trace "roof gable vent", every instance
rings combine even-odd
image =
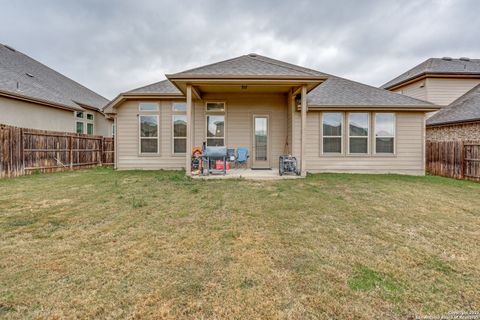
[[[257,57],[257,54],[255,53],[251,53],[247,56],[252,57]]]
[[[470,61],[470,58],[466,57],[460,57],[460,60],[463,61]]]
[[[452,61],[453,59],[450,57],[442,57],[442,60],[448,61]]]

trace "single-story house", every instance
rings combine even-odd
[[[425,113],[437,110],[437,106],[431,103],[256,54],[250,54],[169,75],[165,80],[120,94],[103,108],[105,113],[114,117],[116,129],[115,165],[117,169],[185,169],[188,175],[191,171],[191,149],[204,143],[208,146],[245,147],[249,149],[250,156],[248,166],[252,168],[277,168],[280,155],[291,154],[299,160],[302,175],[311,172],[393,173],[417,175],[424,175]]]
[[[457,59],[449,57],[441,58],[430,58],[381,86],[381,88],[423,100],[428,101],[441,106],[447,106],[455,100],[480,83],[480,59],[472,59],[465,57]]]
[[[0,44],[0,124],[36,129],[65,132],[74,132],[95,135],[112,136],[113,126],[113,120],[105,116],[101,109],[109,100],[41,63],[7,45]]]
[[[480,84],[479,84],[447,106],[443,108],[427,120],[427,139],[433,141],[460,140],[466,141],[471,140],[480,140]]]

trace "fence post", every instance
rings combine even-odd
[[[101,141],[100,139],[100,165],[103,166],[103,162],[105,161],[103,161],[104,149],[104,141],[105,137],[102,137]]]
[[[70,170],[73,170],[73,136],[70,135],[69,138],[69,154],[70,166]]]
[[[461,170],[460,175],[461,179],[464,179],[465,169],[465,148],[464,143],[462,140],[459,144],[459,148],[461,149]]]

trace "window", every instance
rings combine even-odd
[[[179,154],[186,153],[186,149],[187,127],[187,119],[186,115],[173,115],[173,148],[175,154]]]
[[[94,127],[93,123],[87,123],[87,134],[92,135],[94,134]]]
[[[323,113],[322,125],[323,147],[323,153],[342,153],[342,127],[343,117],[342,113]]]
[[[139,111],[158,111],[159,109],[159,105],[158,103],[150,102],[141,102],[143,103],[139,103]]]
[[[82,120],[84,116],[82,111],[77,111],[75,114],[76,118],[82,118]]]
[[[92,114],[87,114],[87,120],[94,120],[94,115]]]
[[[225,146],[225,104],[222,102],[209,102],[206,104],[207,114],[207,146]]]
[[[76,133],[83,134],[84,132],[84,123],[82,122],[76,122]]]
[[[349,154],[368,154],[368,146],[369,124],[369,113],[350,113],[348,118],[349,126]]]
[[[393,154],[395,150],[394,144],[395,144],[395,113],[375,113],[375,152],[382,154]]]
[[[158,133],[159,115],[139,115],[140,129],[140,154],[153,154],[158,153]]]
[[[207,105],[207,111],[218,112],[224,112],[225,110],[225,104],[222,102],[208,102]]]
[[[172,111],[175,112],[186,112],[186,103],[173,103],[172,107]]]

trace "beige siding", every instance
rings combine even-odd
[[[427,96],[427,100],[435,104],[442,105],[447,105],[449,104],[471,89],[476,85],[480,83],[480,79],[457,79],[431,78],[426,79]]]
[[[204,101],[212,100],[214,101],[226,101],[226,143],[229,148],[247,147],[252,156],[253,138],[253,115],[266,115],[269,117],[270,157],[270,166],[278,169],[278,160],[279,156],[287,151],[287,96],[282,94],[211,94],[204,96]],[[195,130],[197,136],[195,142],[204,141],[205,135],[205,113],[203,113],[203,120],[199,119],[197,114],[196,122],[201,124],[203,128]],[[203,107],[205,106],[197,106],[196,111]],[[198,134],[201,134],[202,139],[198,139]]]
[[[94,126],[94,134],[99,135],[110,137],[112,136],[112,132],[113,120],[107,119],[102,113],[98,112],[94,112],[95,121]]]
[[[180,169],[185,167],[185,156],[177,156],[173,155],[172,144],[172,101],[157,101],[161,107],[159,112],[150,112],[141,114],[155,114],[159,115],[159,155],[139,155],[139,132],[138,105],[140,101],[127,101],[117,107],[116,131],[117,145],[117,169]]]
[[[27,128],[66,132],[74,132],[75,128],[74,115],[73,111],[65,110],[56,108],[4,97],[0,97],[0,123],[10,125]]]
[[[378,156],[372,154],[373,146],[373,129],[370,130],[370,155],[365,156],[349,155],[346,154],[347,146],[347,128],[344,124],[344,137],[343,142],[344,154],[340,156],[324,155],[321,152],[321,112],[308,112],[307,117],[307,141],[306,154],[307,172],[340,172],[363,173],[395,173],[404,174],[423,175],[424,151],[424,114],[419,112],[404,112],[396,113],[396,154],[393,156]],[[299,115],[296,126],[298,133],[300,125]]]
[[[421,80],[409,84],[393,91],[394,92],[406,95],[414,98],[423,100],[427,100],[427,89],[425,85],[425,80]]]

